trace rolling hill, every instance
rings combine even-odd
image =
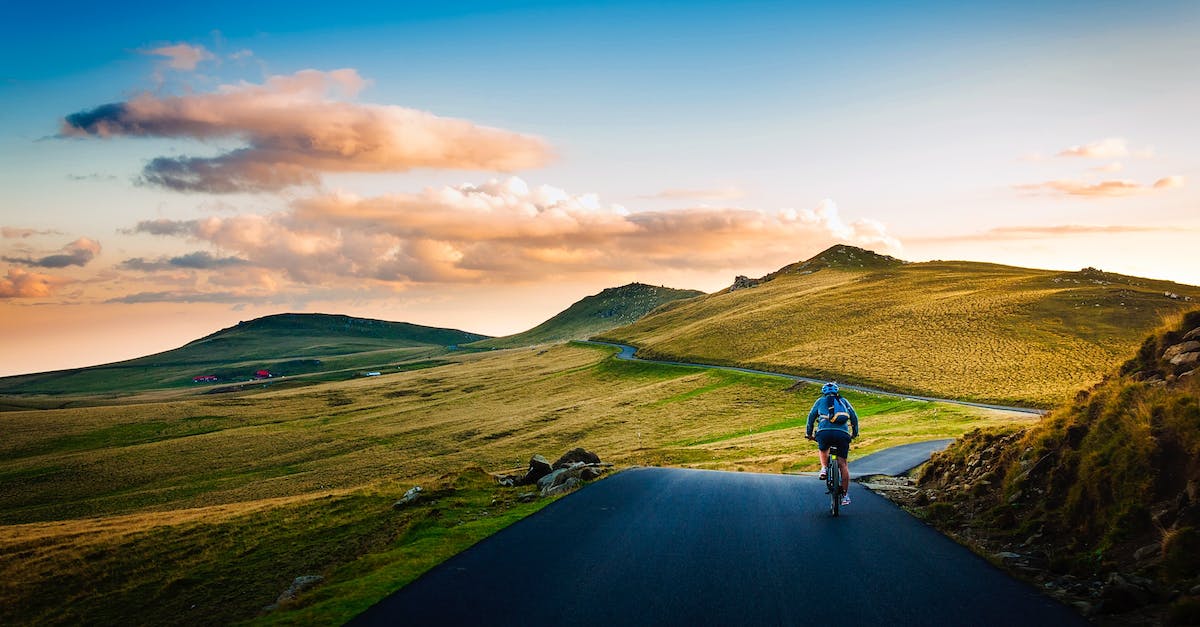
[[[624,286],[606,289],[597,294],[586,297],[532,329],[513,335],[476,342],[471,346],[483,348],[508,348],[555,342],[574,339],[584,339],[605,331],[634,322],[664,304],[680,300],[702,296],[704,292],[652,286],[640,283],[631,283]]]
[[[835,246],[804,262],[793,264],[760,279],[739,278],[731,288],[654,312],[633,324],[600,334],[601,339],[635,345],[643,357],[734,365],[823,377],[928,395],[1049,407],[1071,397],[1077,390],[1090,386],[1126,357],[1167,316],[1195,306],[1200,297],[1199,287],[1108,273],[1090,267],[1075,273],[960,261],[909,263],[850,246]]]
[[[488,336],[456,330],[338,315],[286,313],[245,321],[189,343],[179,348],[140,358],[98,366],[0,378],[0,394],[70,394],[121,393],[167,387],[192,386],[195,375],[215,377],[213,383],[244,381],[262,369],[276,375],[306,374],[345,369],[373,367],[400,361],[426,358],[445,353],[448,347],[483,339]]]

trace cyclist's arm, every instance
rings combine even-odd
[[[848,400],[844,399],[850,418],[850,423],[852,427],[852,431],[851,438],[857,438],[859,434],[858,418],[856,412]]]
[[[812,437],[813,433],[814,424],[818,415],[818,407],[819,399],[818,402],[814,404],[807,418],[806,429],[806,437]]]

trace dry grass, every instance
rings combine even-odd
[[[603,338],[639,346],[641,356],[734,365],[834,378],[916,393],[973,400],[1053,406],[1094,383],[1135,350],[1142,339],[1166,317],[1194,304],[1163,295],[1168,291],[1200,301],[1200,288],[1102,273],[1063,273],[966,262],[930,262],[877,271],[822,270],[811,274],[783,274],[756,287],[682,302],[629,326],[606,333]]]
[[[455,356],[451,365],[290,390],[158,402],[150,397],[137,404],[0,413],[0,558],[0,604],[7,608],[0,622],[56,622],[78,617],[70,607],[87,607],[103,623],[120,616],[123,607],[152,613],[163,596],[188,594],[203,606],[223,603],[222,621],[251,617],[302,570],[327,573],[331,582],[311,600],[325,614],[301,607],[291,611],[318,622],[343,619],[439,560],[532,509],[502,505],[513,498],[511,491],[476,484],[457,508],[396,524],[388,505],[408,486],[475,464],[494,471],[522,466],[534,451],[550,456],[581,445],[618,464],[663,464],[776,472],[812,466],[816,456],[802,438],[803,420],[817,393],[811,388],[789,392],[790,382],[776,378],[614,361],[606,349],[562,344],[546,350],[527,349]],[[1026,416],[854,394],[864,425],[856,454],[917,439],[954,436],[974,427],[1030,421]],[[454,523],[447,511],[469,512],[469,529]],[[45,594],[68,601],[58,611]],[[88,595],[87,586],[103,587],[103,595]],[[420,541],[427,551],[404,549]]]

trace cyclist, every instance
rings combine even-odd
[[[842,478],[842,495],[841,506],[849,505],[848,485],[850,481],[847,459],[851,440],[859,435],[859,427],[856,412],[847,399],[840,396],[838,385],[834,382],[828,382],[821,387],[822,397],[817,399],[809,413],[806,426],[806,438],[814,438],[814,426],[821,466],[820,479],[825,481],[828,471],[830,446],[836,447],[839,454],[839,468]]]

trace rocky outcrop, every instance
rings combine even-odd
[[[400,499],[393,504],[393,508],[397,509],[401,509],[416,503],[421,499],[423,492],[423,488],[420,486],[415,486],[406,491],[405,493]]]
[[[763,282],[762,279],[754,279],[741,275],[737,275],[731,287],[727,291],[732,292],[743,289],[752,288],[757,286]]]
[[[594,464],[599,464],[601,461],[598,455],[583,448],[577,447],[565,453],[551,465],[553,469],[559,469],[575,463]]]
[[[577,447],[565,453],[551,465],[542,455],[532,455],[528,471],[523,475],[502,475],[496,477],[498,484],[508,487],[535,485],[539,491],[535,493],[526,492],[520,495],[520,500],[527,500],[536,496],[547,497],[566,493],[580,486],[585,482],[595,480],[612,468],[612,464],[602,462],[599,456],[583,448]]]
[[[281,606],[292,602],[302,593],[323,582],[324,578],[319,575],[303,575],[295,578],[290,586],[280,594],[274,604],[264,607],[262,611],[269,612],[274,610]]]

